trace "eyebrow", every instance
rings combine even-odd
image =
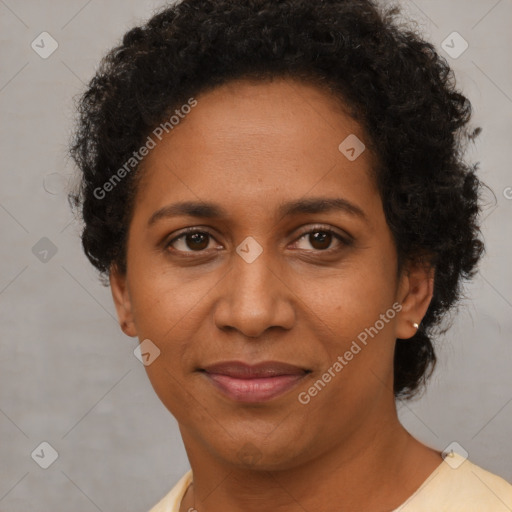
[[[307,214],[326,213],[332,211],[340,211],[368,222],[369,220],[364,211],[356,205],[343,198],[331,198],[319,197],[317,198],[301,199],[281,204],[277,211],[279,217],[284,217],[299,214]],[[227,211],[220,206],[214,203],[189,201],[185,201],[165,206],[159,209],[152,214],[148,222],[148,228],[161,219],[179,216],[188,216],[208,219],[223,218],[229,217]]]

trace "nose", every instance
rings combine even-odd
[[[292,328],[295,321],[295,313],[294,302],[296,298],[289,283],[286,282],[286,277],[270,260],[264,251],[257,259],[249,263],[235,253],[233,257],[232,267],[217,287],[218,298],[214,313],[214,320],[217,327],[223,330],[235,329],[247,337],[256,338],[273,326],[288,330]]]

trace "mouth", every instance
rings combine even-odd
[[[270,361],[252,365],[238,361],[227,361],[199,369],[205,376],[221,393],[234,401],[252,403],[267,401],[282,395],[294,388],[311,371],[299,367],[284,363]]]

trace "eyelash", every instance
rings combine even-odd
[[[185,257],[194,257],[193,254],[205,254],[208,250],[207,249],[196,251],[191,250],[187,251],[183,251],[171,248],[172,244],[188,235],[195,234],[203,234],[215,240],[215,238],[209,231],[193,227],[195,228],[189,228],[181,232],[180,234],[164,244],[163,250],[169,252],[170,247],[173,252],[183,255],[192,254]],[[343,246],[350,246],[354,243],[348,236],[344,237],[332,229],[321,226],[316,226],[299,235],[295,242],[297,242],[306,236],[316,232],[325,233],[333,236]],[[313,249],[312,252],[327,254],[340,250],[340,248],[327,248],[329,249],[321,250]]]

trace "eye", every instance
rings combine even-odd
[[[165,249],[171,248],[179,252],[203,252],[210,247],[209,246],[213,238],[211,234],[205,231],[201,231],[196,229],[191,229],[172,239],[165,245]]]
[[[190,228],[166,243],[164,249],[184,253],[201,253],[214,248],[210,246],[212,240],[215,240],[212,234],[207,231]],[[348,246],[352,243],[349,237],[344,237],[331,229],[323,227],[316,227],[304,233],[298,238],[294,245],[296,246],[303,240],[307,241],[313,248],[314,251],[325,252],[332,252],[340,249],[340,246]],[[294,247],[299,249],[310,250],[308,247]],[[335,247],[331,247],[334,241],[338,242]]]
[[[299,244],[301,240],[305,240],[312,246],[314,250],[325,252],[336,251],[340,247],[331,247],[333,241],[336,241],[338,246],[349,245],[351,243],[348,237],[344,237],[329,228],[317,227],[306,232],[301,235],[296,243]],[[306,247],[297,247],[300,249],[309,249]]]

